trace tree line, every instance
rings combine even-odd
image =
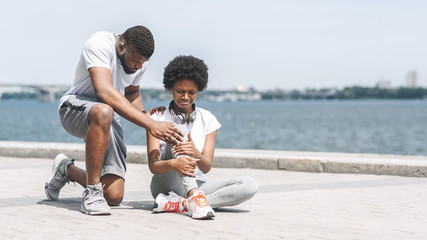
[[[326,88],[318,89],[295,90],[287,91],[279,89],[264,91],[258,91],[252,87],[246,94],[252,94],[259,93],[262,100],[283,100],[292,99],[297,100],[308,99],[427,99],[427,88],[408,88],[404,87],[394,88],[364,87],[358,86],[354,86],[341,89]],[[163,89],[140,89],[143,100],[158,99],[162,100],[169,99],[169,94]],[[38,99],[38,93],[28,92],[12,92],[14,93],[3,92],[1,99]],[[227,93],[236,92],[231,90],[229,91],[224,90],[220,91],[216,90],[207,91],[199,93],[199,99],[208,99],[207,96],[212,95],[216,96]],[[59,99],[66,91],[62,91],[55,94],[56,99]]]
[[[407,88],[403,87],[395,88],[363,87],[359,86],[353,86],[351,87],[346,87],[340,90],[338,89],[331,89],[327,88],[321,89],[307,89],[302,91],[294,90],[288,92],[279,90],[273,91],[269,91],[261,93],[262,99],[268,100],[271,99],[427,99],[427,88]]]

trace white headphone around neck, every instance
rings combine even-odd
[[[173,105],[174,101],[172,100],[169,105],[169,110],[171,114],[174,118],[174,121],[179,124],[188,124],[193,123],[196,118],[195,104],[193,102],[192,107],[192,111],[188,116],[188,117],[183,113],[177,112],[176,114],[173,109]]]

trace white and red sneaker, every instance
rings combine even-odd
[[[187,210],[190,215],[193,219],[209,219],[215,216],[214,211],[211,207],[207,201],[206,197],[205,197],[203,192],[199,190],[199,191],[194,192],[192,196],[187,199]]]
[[[162,193],[161,193],[156,197],[155,202],[155,206],[152,211],[157,213],[164,212],[178,212],[180,213],[185,212],[184,209],[183,203],[186,199],[178,195],[174,192],[170,191],[168,196]]]

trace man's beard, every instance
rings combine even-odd
[[[132,74],[136,72],[137,71],[133,71],[128,68],[125,62],[125,54],[124,52],[122,56],[118,56],[119,59],[125,73],[128,74]]]

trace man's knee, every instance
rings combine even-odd
[[[112,107],[107,104],[95,104],[97,105],[93,106],[89,113],[89,121],[91,124],[93,123],[100,126],[110,126],[113,118],[114,111]]]
[[[104,185],[104,196],[108,204],[112,206],[116,206],[118,205],[122,202],[124,194],[124,181],[122,178],[112,174],[106,174],[101,179],[101,181]]]
[[[105,193],[104,191],[104,195],[106,202],[107,200],[108,205],[112,206],[116,206],[120,204],[122,202],[123,198],[123,192],[117,191],[106,191]]]

